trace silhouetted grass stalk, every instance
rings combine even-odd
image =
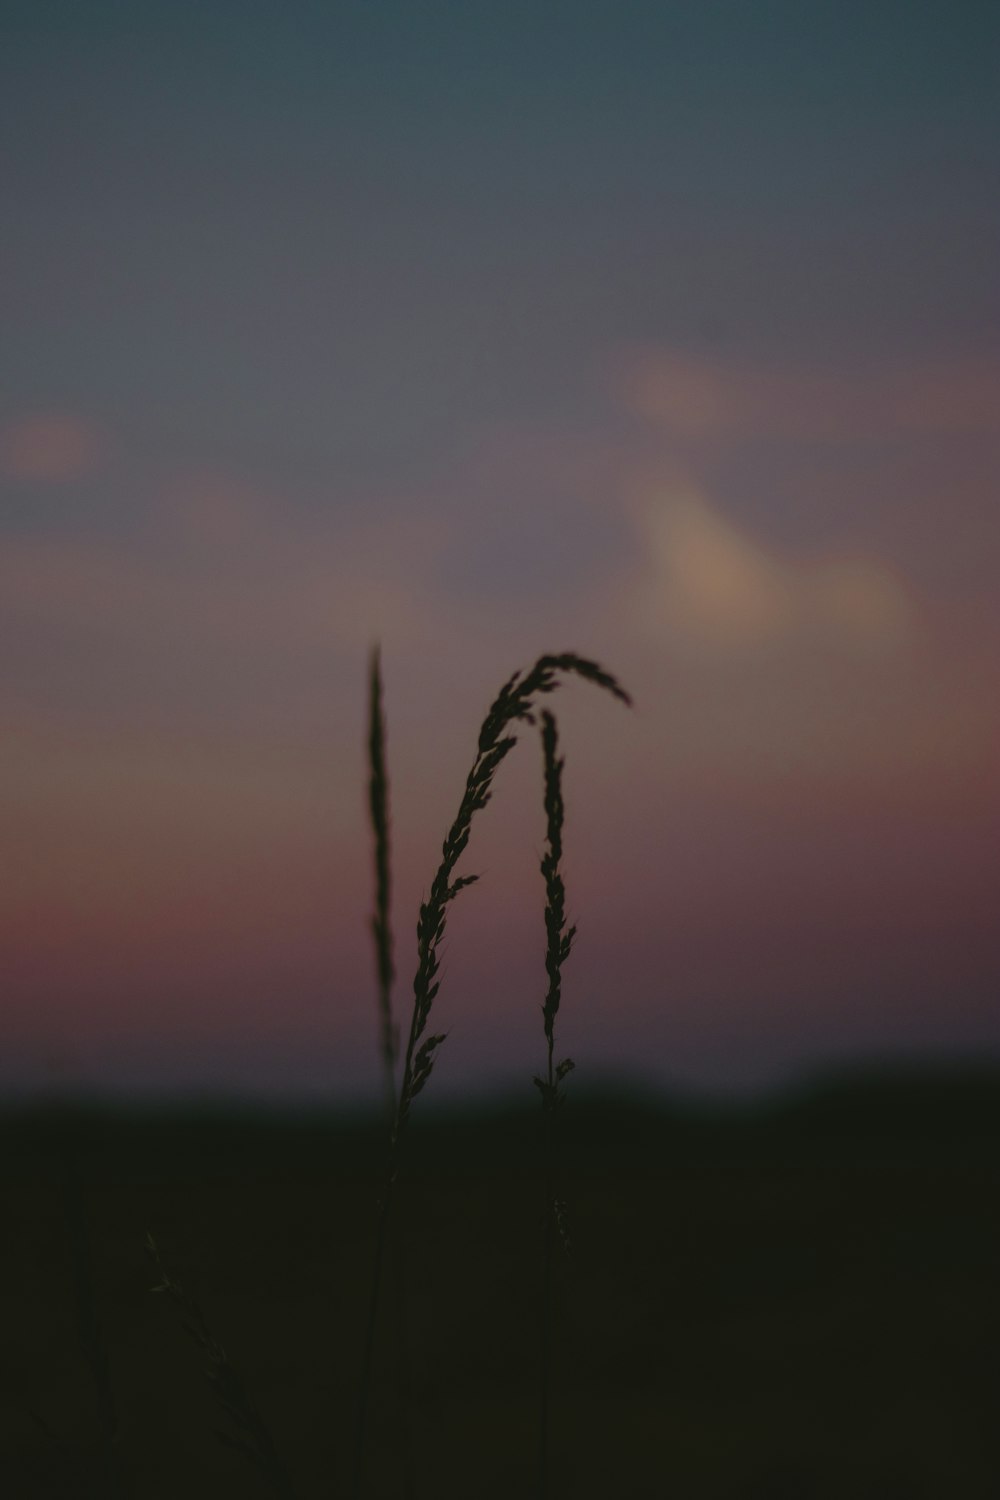
[[[517,741],[507,730],[517,721],[535,724],[534,699],[557,689],[559,674],[578,676],[606,690],[628,705],[632,701],[613,676],[594,662],[571,653],[541,656],[528,673],[517,672],[502,686],[481,727],[477,750],[457,813],[442,846],[442,857],[426,901],[421,904],[417,926],[418,962],[413,984],[414,998],[402,1076],[392,1126],[386,1176],[380,1208],[361,1377],[355,1453],[354,1496],[361,1496],[374,1344],[382,1276],[395,1183],[398,1175],[401,1148],[413,1103],[429,1081],[444,1034],[426,1034],[432,1006],[439,989],[437,951],[446,930],[448,908],[460,891],[477,880],[477,875],[455,876],[455,867],[468,842],[473,816],[490,801],[494,774]]]
[[[182,1325],[202,1349],[205,1359],[205,1375],[212,1388],[217,1402],[227,1418],[237,1430],[236,1435],[222,1428],[215,1428],[215,1434],[220,1441],[242,1453],[257,1470],[272,1492],[283,1500],[296,1500],[292,1483],[279,1457],[269,1432],[240,1377],[232,1365],[225,1350],[213,1335],[199,1305],[163,1267],[153,1235],[147,1232],[146,1250],[160,1278],[152,1292],[165,1294],[178,1310]]]
[[[92,1379],[96,1401],[101,1462],[104,1470],[103,1482],[109,1497],[124,1496],[125,1490],[118,1457],[119,1421],[112,1380],[110,1359],[99,1316],[94,1288],[91,1249],[82,1185],[76,1160],[72,1148],[67,1146],[63,1160],[63,1199],[72,1261],[78,1336],[82,1354]]]
[[[544,1114],[544,1174],[545,1204],[540,1333],[539,1442],[539,1496],[545,1500],[548,1490],[549,1401],[552,1330],[552,1292],[553,1254],[556,1231],[563,1227],[554,1189],[553,1132],[555,1112],[565,1099],[561,1084],[574,1065],[569,1057],[555,1065],[555,1020],[560,1006],[562,965],[570,953],[577,928],[565,926],[565,888],[560,869],[564,807],[561,778],[564,762],[558,756],[558,735],[555,717],[546,710],[541,714],[544,769],[544,800],[547,846],[540,865],[546,892],[545,912],[547,993],[542,1008],[547,1054],[547,1076],[533,1079],[541,1094]]]
[[[372,932],[375,954],[379,1045],[386,1105],[387,1127],[391,1135],[396,1106],[395,1067],[399,1035],[392,1015],[391,992],[394,979],[390,913],[391,892],[389,822],[389,794],[380,653],[378,645],[371,652],[369,680],[369,809],[373,839],[375,887]],[[396,1384],[404,1481],[403,1493],[407,1500],[413,1493],[412,1435],[410,1420],[410,1370],[405,1267],[401,1234],[395,1233],[389,1246],[393,1275],[394,1313],[396,1353]]]
[[[374,912],[371,920],[376,964],[379,1040],[388,1122],[393,1123],[396,1105],[395,1065],[399,1041],[391,1010],[391,990],[394,978],[390,918],[389,794],[385,748],[386,738],[379,649],[376,645],[371,654],[369,682],[369,807],[374,841],[375,895]]]

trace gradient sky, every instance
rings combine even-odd
[[[6,2],[0,10],[0,589],[3,1040],[0,1088],[214,1089],[377,1099],[364,754],[366,652],[383,642],[396,865],[397,1003],[407,1006],[417,908],[460,794],[482,715],[504,678],[546,650],[595,655],[634,692],[634,713],[579,683],[556,699],[567,760],[565,874],[579,941],[567,966],[559,1039],[585,1079],[613,1072],[689,1087],[754,1088],[839,1059],[1000,1051],[1000,13],[991,1],[480,3]],[[461,866],[485,876],[453,909],[438,1019],[449,1036],[432,1086],[438,1094],[528,1081],[543,1058],[540,749],[526,730]]]

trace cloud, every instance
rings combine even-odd
[[[766,551],[694,491],[680,490],[655,492],[642,502],[636,517],[644,544],[640,576],[629,588],[631,616],[645,634],[668,639],[675,644],[726,652],[741,652],[795,638],[828,639],[860,647],[891,647],[907,636],[912,610],[902,585],[888,569],[872,558],[856,557],[809,563],[791,561]]]
[[[617,357],[614,384],[626,406],[678,436],[692,439],[733,440],[769,439],[814,440],[921,434],[949,436],[1000,435],[1000,365],[994,360],[966,358],[847,370],[769,364],[732,357],[697,356],[681,350],[654,347],[626,349]]]
[[[101,464],[106,445],[104,437],[95,426],[76,416],[65,413],[41,413],[10,423],[0,431],[0,471],[9,479],[40,483],[68,483],[93,473]]]
[[[184,571],[129,552],[60,540],[32,539],[9,543],[0,562],[0,584],[5,598],[4,615],[21,623],[59,628],[88,638],[110,633],[122,642],[173,640],[178,647],[198,642],[200,650],[260,645],[294,650],[322,645],[365,651],[378,630],[411,638],[425,635],[425,604],[396,571],[380,574],[352,564],[335,546],[289,560],[271,570],[250,560],[221,572],[192,568]]]
[[[43,533],[10,536],[0,551],[0,636],[11,693],[56,713],[74,703],[91,719],[116,704],[119,711],[165,713],[181,704],[208,706],[213,719],[231,707],[265,695],[272,704],[298,701],[317,672],[348,661],[363,663],[372,641],[378,637],[395,657],[430,656],[442,639],[441,605],[434,592],[432,564],[439,537],[424,517],[318,516],[306,526],[290,526],[281,500],[206,477],[171,488],[151,521],[118,538]]]

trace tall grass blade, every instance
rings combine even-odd
[[[99,1315],[94,1287],[90,1237],[87,1222],[83,1187],[74,1153],[70,1147],[64,1151],[62,1194],[72,1261],[78,1337],[81,1351],[92,1380],[96,1401],[101,1461],[104,1472],[104,1484],[110,1500],[125,1496],[125,1487],[119,1461],[119,1441],[120,1425],[112,1378],[110,1358]]]
[[[182,1325],[203,1351],[204,1371],[227,1425],[214,1430],[220,1442],[241,1452],[258,1472],[272,1493],[282,1500],[296,1500],[290,1478],[278,1454],[270,1434],[243,1381],[233,1366],[225,1350],[213,1334],[198,1303],[164,1268],[157,1245],[151,1233],[147,1232],[146,1249],[160,1279],[151,1291],[165,1295],[177,1309]]]
[[[368,744],[369,776],[369,809],[373,841],[375,885],[372,930],[375,953],[378,1017],[379,1049],[382,1066],[387,1125],[391,1134],[396,1108],[395,1066],[398,1049],[398,1031],[392,1015],[391,993],[394,976],[390,919],[391,887],[389,792],[380,649],[376,644],[370,657]],[[407,1325],[406,1277],[401,1236],[397,1232],[388,1248],[392,1270],[396,1355],[396,1389],[399,1414],[404,1500],[413,1495],[413,1448],[410,1418],[410,1367]]]
[[[508,731],[517,722],[536,724],[535,699],[555,691],[561,676],[575,675],[598,686],[629,706],[632,700],[616,679],[596,662],[573,653],[542,655],[527,673],[516,672],[502,685],[481,726],[474,761],[468,774],[460,805],[442,846],[442,856],[427,898],[421,905],[417,925],[418,962],[413,984],[413,1002],[408,1038],[393,1121],[385,1182],[380,1208],[360,1388],[355,1451],[354,1500],[362,1495],[365,1445],[375,1337],[388,1232],[401,1149],[413,1102],[428,1084],[444,1034],[428,1034],[428,1021],[440,984],[437,952],[445,933],[449,907],[460,892],[479,878],[475,875],[455,876],[456,866],[468,843],[473,817],[489,803],[496,772],[517,741]]]
[[[555,1064],[555,1022],[560,1006],[563,963],[569,955],[576,932],[575,926],[566,930],[564,883],[560,868],[564,814],[562,787],[563,760],[558,757],[558,736],[556,720],[547,709],[541,714],[544,773],[544,806],[546,818],[546,849],[540,865],[546,892],[545,912],[547,989],[542,1009],[547,1056],[546,1076],[533,1079],[541,1094],[545,1125],[544,1150],[545,1211],[540,1324],[538,1493],[541,1500],[548,1496],[550,1376],[552,1336],[552,1295],[553,1251],[556,1232],[564,1232],[564,1216],[555,1198],[553,1132],[555,1111],[563,1102],[562,1082],[574,1065],[570,1058]]]
[[[518,721],[535,724],[534,698],[553,692],[558,686],[559,674],[575,674],[608,691],[629,706],[631,699],[613,676],[591,660],[569,653],[542,656],[527,674],[516,673],[502,686],[481,727],[476,757],[468,775],[461,804],[442,847],[442,857],[427,901],[421,905],[417,929],[418,965],[415,977],[412,1015],[393,1134],[394,1158],[415,1097],[425,1087],[434,1065],[436,1050],[445,1039],[443,1035],[424,1037],[433,1001],[439,989],[437,951],[445,932],[449,905],[463,888],[477,880],[478,876],[452,877],[456,864],[468,842],[472,819],[490,800],[493,779],[500,765],[517,741],[507,730]]]
[[[370,657],[368,746],[369,764],[369,809],[373,835],[375,886],[374,908],[371,923],[375,952],[380,1056],[382,1064],[387,1117],[391,1125],[396,1107],[395,1066],[398,1047],[397,1031],[392,1017],[391,992],[394,976],[390,915],[391,892],[389,828],[389,790],[386,763],[386,731],[383,703],[380,651],[376,645]]]

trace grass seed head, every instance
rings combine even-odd
[[[448,905],[476,876],[453,877],[454,867],[468,844],[473,816],[489,803],[496,772],[517,741],[509,731],[516,722],[536,723],[534,700],[557,689],[560,676],[575,675],[602,688],[629,706],[632,700],[614,677],[597,663],[573,653],[541,656],[527,673],[516,672],[502,685],[481,726],[475,759],[468,774],[460,806],[442,846],[441,860],[426,901],[421,905],[417,928],[418,964],[413,984],[414,997],[410,1031],[393,1133],[395,1148],[415,1094],[426,1085],[432,1063],[428,1052],[417,1083],[417,1046],[424,1033],[439,986],[436,950],[445,933]],[[545,1002],[546,1032],[549,1041],[559,1002],[559,967],[569,953],[575,930],[565,931],[564,894],[558,870],[563,812],[554,718],[543,714],[543,741],[552,748],[547,752],[546,811],[550,837],[546,878],[548,895],[547,908],[549,993]]]

